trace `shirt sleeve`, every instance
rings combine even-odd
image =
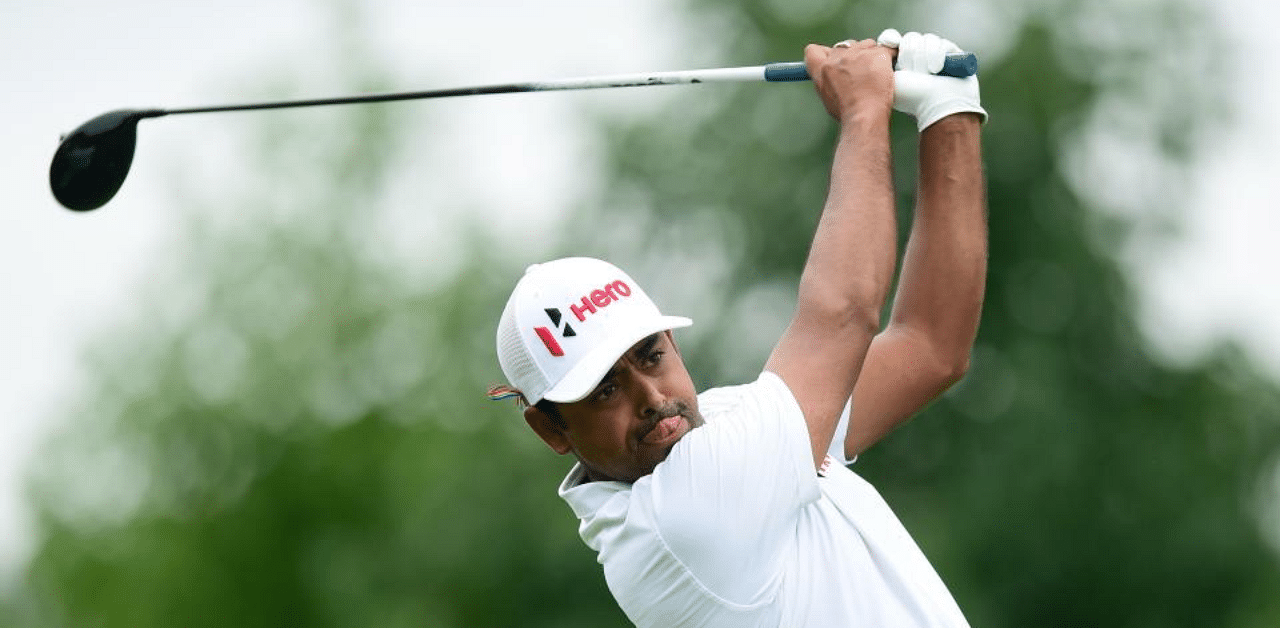
[[[857,457],[849,458],[846,457],[844,443],[848,434],[851,411],[852,397],[845,405],[841,415],[834,435],[828,450],[827,455],[844,466],[848,466],[854,463]]]
[[[708,590],[729,602],[747,605],[768,596],[772,586],[777,584],[783,557],[794,542],[794,531],[803,508],[820,497],[807,426],[792,392],[777,375],[765,371],[754,383],[729,389],[732,395],[709,396],[703,410],[708,423],[686,436],[648,478],[659,532],[672,552]]]

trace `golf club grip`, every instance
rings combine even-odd
[[[765,65],[765,80],[771,82],[783,82],[811,80],[805,64],[801,62],[785,62]],[[938,75],[959,78],[964,78],[977,74],[977,60],[976,55],[970,52],[948,54],[944,62],[944,66]]]

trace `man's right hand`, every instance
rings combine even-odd
[[[836,120],[844,122],[859,114],[867,113],[887,116],[892,110],[894,97],[893,50],[876,44],[874,40],[866,40],[841,42],[832,47],[811,44],[805,48],[805,62],[816,89],[827,110]]]

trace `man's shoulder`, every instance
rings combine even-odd
[[[763,371],[756,380],[748,383],[709,388],[698,395],[699,411],[707,417],[734,411],[750,401],[766,397],[775,397],[781,394],[789,395],[789,391],[778,376],[768,371]]]
[[[749,392],[748,388],[754,384],[748,383],[710,388],[698,394],[699,408],[703,415],[722,412],[740,404],[743,396]]]

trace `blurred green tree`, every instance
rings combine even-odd
[[[269,626],[599,626],[622,621],[590,553],[577,538],[574,516],[554,496],[565,467],[529,434],[510,405],[487,402],[484,387],[495,380],[493,328],[518,267],[505,260],[494,235],[477,229],[435,235],[462,243],[465,259],[437,259],[441,243],[423,242],[416,247],[435,265],[455,270],[437,281],[411,281],[388,265],[378,240],[392,177],[406,176],[424,186],[443,185],[445,176],[405,171],[404,163],[420,165],[422,121],[407,119],[409,108],[369,106],[252,117],[245,180],[210,202],[190,193],[179,201],[183,228],[168,268],[157,268],[139,302],[135,321],[101,340],[87,354],[92,377],[67,423],[36,464],[32,488],[42,536],[18,596],[0,615],[6,625],[102,628]],[[392,88],[357,32],[336,37],[333,65],[355,93]],[[463,212],[463,207],[431,207],[431,220]]]
[[[196,202],[176,267],[158,276],[135,325],[107,338],[92,353],[95,376],[70,424],[37,465],[34,491],[42,536],[21,593],[0,617],[19,626],[625,626],[568,508],[553,495],[566,466],[531,436],[510,409],[482,401],[482,387],[496,379],[491,326],[519,270],[480,227],[459,234],[467,257],[434,282],[410,282],[370,256],[367,207],[376,207],[405,149],[399,108],[365,107],[262,119],[256,169],[288,183],[287,194],[262,183],[242,193],[235,226],[204,217],[228,213]],[[1114,256],[1150,225],[1104,213],[1080,182],[1080,139],[1095,131],[1129,133],[1133,143],[1177,169],[1217,90],[1212,71],[1192,81],[1166,75],[1169,47],[1203,63],[1216,44],[1189,3],[1110,7],[1100,2],[974,3],[949,24],[942,3],[693,0],[689,20],[734,56],[714,59],[733,64],[798,58],[800,43],[874,34],[887,23],[951,33],[964,23],[983,62],[984,101],[993,115],[986,137],[992,220],[990,285],[973,370],[956,390],[863,457],[856,468],[880,488],[931,557],[975,626],[1274,626],[1280,622],[1280,576],[1255,517],[1280,451],[1280,393],[1231,348],[1193,367],[1170,368],[1149,356],[1134,318],[1134,296]],[[670,104],[641,120],[601,120],[611,159],[607,194],[566,221],[565,252],[606,256],[630,269],[669,308],[699,321],[681,340],[700,385],[733,383],[755,374],[784,323],[823,195],[834,129],[807,87],[746,85],[669,91]],[[910,124],[901,119],[894,135],[902,205],[910,207],[914,138]],[[375,67],[350,35],[339,55],[362,89],[382,88]],[[1157,189],[1171,212],[1180,202],[1167,170],[1132,184]],[[1099,127],[1099,112],[1141,111],[1139,129]],[[593,245],[604,229],[632,235]]]

